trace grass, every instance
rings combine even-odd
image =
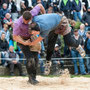
[[[15,77],[21,77],[19,76],[12,76],[4,75],[0,75],[0,77],[4,77],[8,78]],[[28,77],[26,76],[20,76],[23,77]]]
[[[90,75],[71,75],[71,78],[78,77],[85,77],[90,78]]]
[[[71,75],[71,78],[78,77],[85,77],[90,78],[90,75]],[[56,77],[60,77],[60,75],[51,75],[45,76],[47,75],[41,75],[44,77],[52,77],[50,78]]]
[[[71,78],[78,77],[85,77],[90,78],[90,75],[71,75]],[[45,75],[41,75],[41,76],[46,77],[50,77],[51,78],[56,77],[60,77],[60,75],[47,75],[49,76]],[[19,77],[17,76],[11,76],[5,75],[1,75],[0,77],[7,77],[5,78],[9,77],[7,78],[15,77]],[[26,76],[21,76],[24,77],[28,77]]]

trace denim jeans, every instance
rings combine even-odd
[[[80,12],[73,12],[74,20],[77,21],[77,16],[81,22],[82,17]]]
[[[5,59],[2,58],[5,58],[6,52],[3,52],[2,50],[1,55],[1,59],[2,57],[1,61],[1,65],[4,65],[5,63]]]
[[[75,74],[78,74],[78,66],[77,61],[79,61],[80,72],[81,74],[85,74],[86,73],[84,63],[83,59],[79,53],[78,52],[78,51],[71,50],[71,54],[72,58],[76,58],[77,56],[78,60],[76,59],[72,59],[72,60],[74,64],[74,70]]]
[[[90,58],[87,58],[86,61],[86,62],[88,73],[90,73]],[[90,54],[86,54],[86,58],[87,57],[90,57]]]
[[[45,67],[44,66],[44,61],[42,60],[38,62],[40,62],[40,71],[42,75],[44,72]]]

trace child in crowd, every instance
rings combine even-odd
[[[59,50],[59,45],[57,44],[55,44],[54,52],[52,56],[54,58],[60,58],[61,57],[60,48]],[[64,61],[63,61],[60,59],[56,60],[58,59],[54,60],[53,59],[52,64],[56,65],[56,67],[60,67],[61,65],[61,69],[64,69]]]
[[[80,36],[81,35],[83,38],[85,43],[86,35],[85,26],[86,25],[82,24],[81,23],[80,28],[78,32]]]

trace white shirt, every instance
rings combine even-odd
[[[90,7],[90,0],[86,0],[88,1],[88,7]]]
[[[28,6],[31,7],[32,5],[32,0],[28,0],[28,4],[29,2]]]

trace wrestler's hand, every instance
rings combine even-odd
[[[30,43],[30,39],[29,39],[25,41],[24,40],[24,45],[29,45]]]
[[[31,42],[29,42],[29,46],[33,46],[34,44]]]

